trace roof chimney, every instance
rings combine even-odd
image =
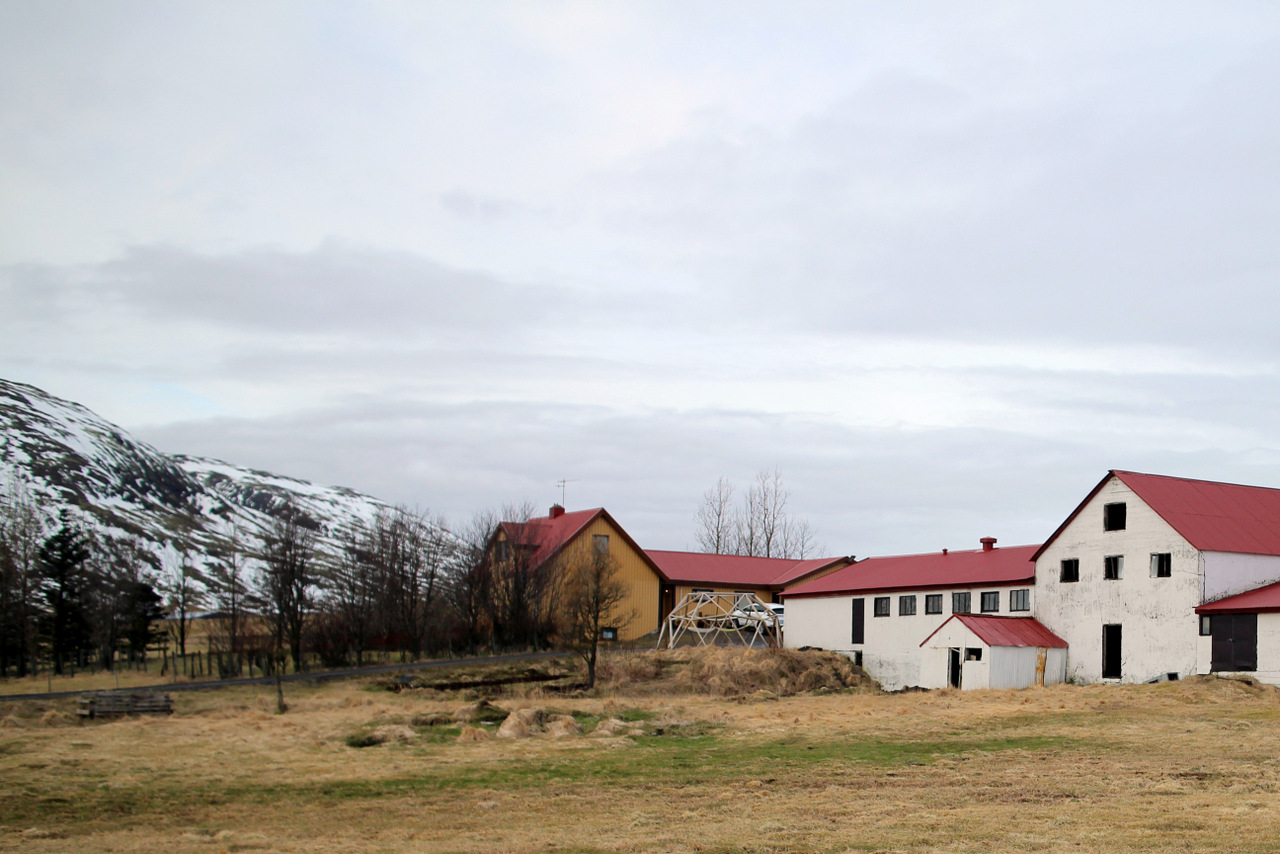
[[[995,537],[984,537],[979,539],[984,552],[992,551],[997,540]]]
[[[549,518],[554,519],[564,515],[565,511],[565,508],[559,504],[554,504],[550,507],[549,514]]]
[[[947,547],[942,549],[942,553],[943,557],[948,555],[948,551]]]

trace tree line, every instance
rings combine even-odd
[[[209,671],[223,677],[323,667],[358,666],[373,660],[410,660],[430,655],[566,646],[581,650],[591,672],[603,614],[617,610],[626,595],[611,559],[599,554],[567,555],[554,565],[533,565],[527,548],[500,555],[492,546],[500,518],[522,524],[533,514],[530,505],[479,514],[457,534],[439,517],[401,507],[386,509],[342,534],[338,550],[320,548],[320,524],[292,505],[279,510],[267,532],[235,531],[204,553],[181,541],[160,558],[136,540],[100,537],[79,528],[65,516],[49,527],[33,498],[13,487],[0,496],[0,678],[77,669],[144,665],[157,648],[170,649],[185,668],[190,644],[201,636]]]

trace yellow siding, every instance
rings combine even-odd
[[[715,593],[733,594],[739,592],[751,592],[764,602],[772,602],[773,588],[749,585],[726,586],[704,585],[688,585],[680,584],[676,585],[675,602],[679,603],[683,598],[694,590],[710,590]]]
[[[624,536],[602,516],[594,520],[578,537],[581,542],[590,546],[594,535],[607,535],[609,539],[609,553],[618,563],[621,578],[628,586],[630,593],[627,604],[623,606],[623,613],[634,611],[634,618],[626,625],[619,625],[619,640],[630,640],[657,630],[659,626],[659,601],[660,583],[659,578],[641,553],[632,547]],[[570,543],[565,548],[571,548],[578,543]]]

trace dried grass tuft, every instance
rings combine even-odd
[[[477,727],[469,726],[464,726],[459,734],[457,738],[457,742],[481,742],[490,740],[491,734],[487,731]]]
[[[659,694],[680,693],[703,694],[719,697],[739,697],[765,692],[778,696],[787,696],[806,692],[843,690],[851,688],[875,689],[875,683],[843,656],[830,652],[781,649],[746,649],[737,647],[642,652],[608,657],[601,662],[599,681],[604,691],[623,694]]]

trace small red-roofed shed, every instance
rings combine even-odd
[[[1065,681],[1067,643],[1033,618],[964,614],[954,614],[921,643],[922,653],[920,679],[921,687],[975,689],[980,688],[1009,689],[1056,684]]]

